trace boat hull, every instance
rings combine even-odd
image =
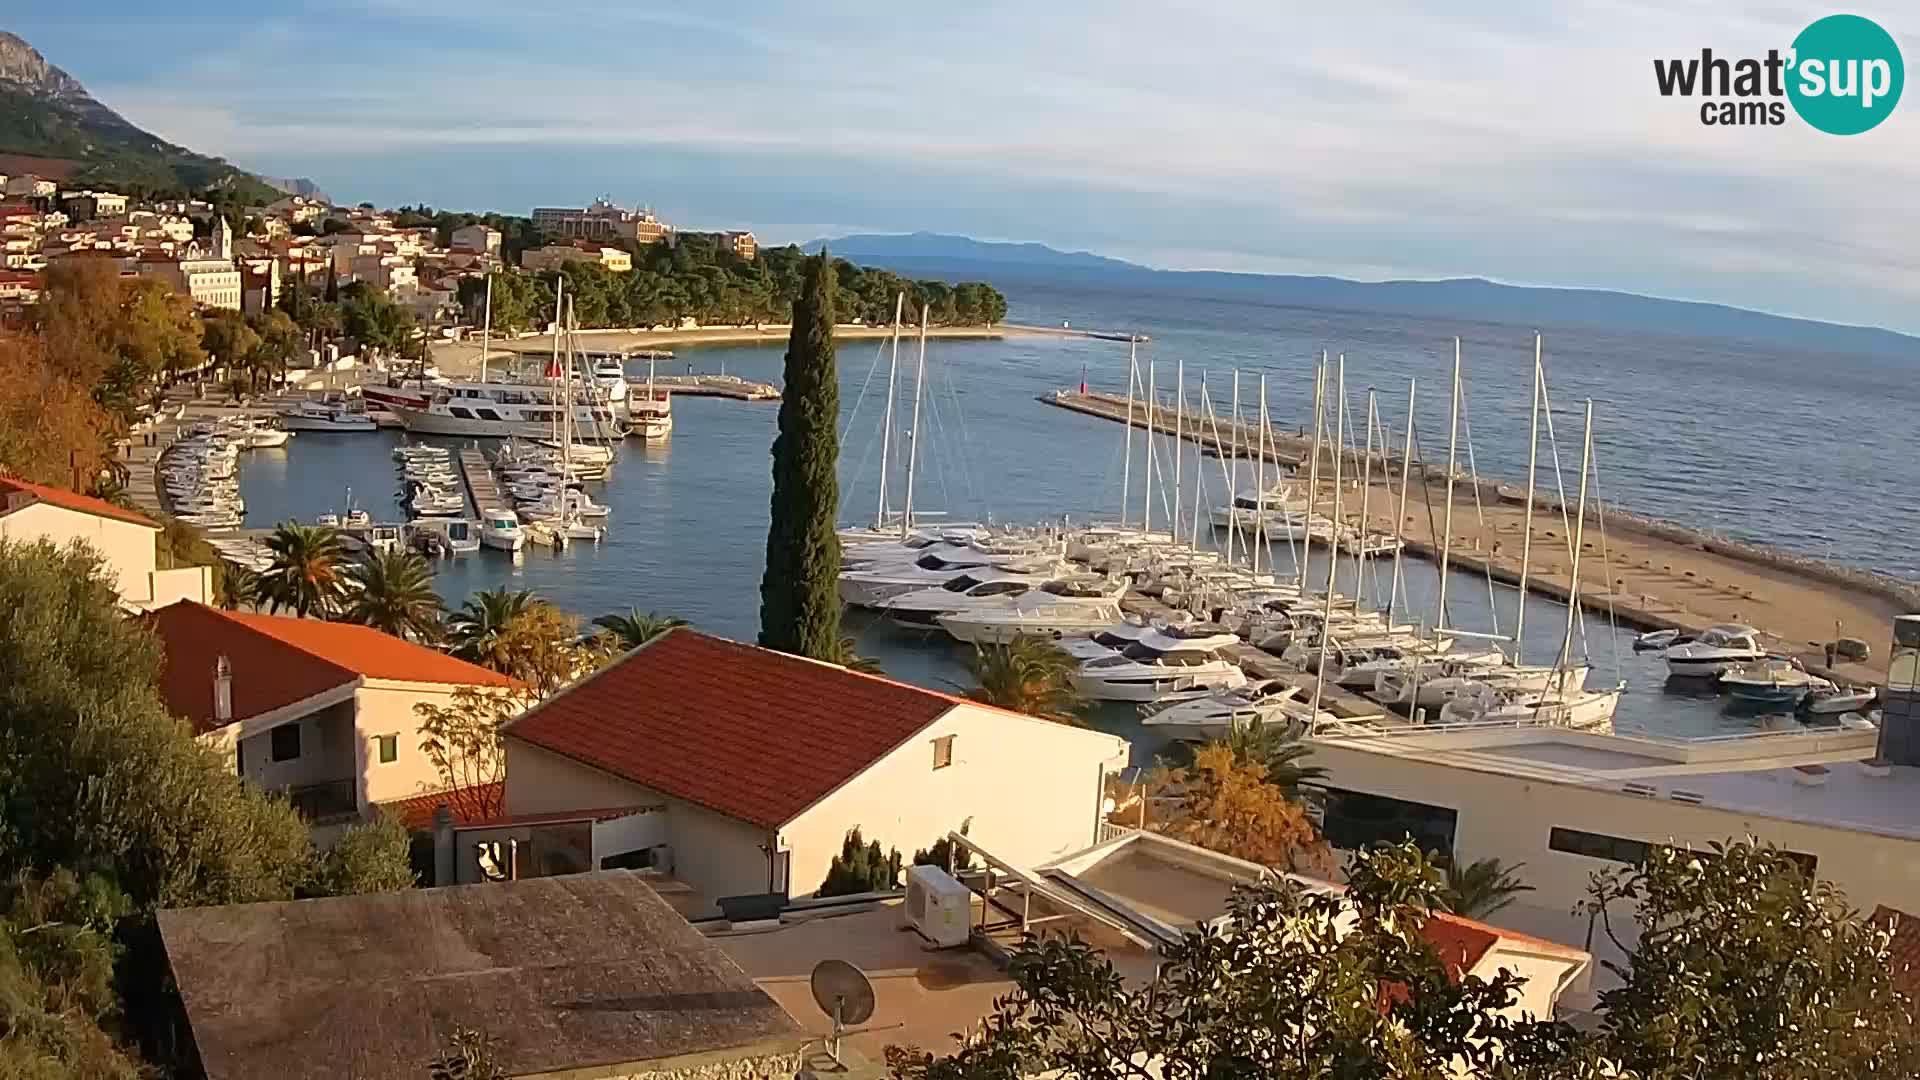
[[[377,425],[370,417],[362,416],[339,420],[329,420],[288,415],[283,414],[279,418],[280,427],[285,431],[318,432],[371,432],[377,430]]]
[[[529,421],[464,418],[436,412],[396,407],[392,410],[405,429],[413,434],[450,436],[466,438],[511,438],[542,439],[552,436],[553,424],[550,420]],[[576,440],[587,442],[602,441],[590,429],[576,434]],[[373,429],[370,421],[367,430]]]

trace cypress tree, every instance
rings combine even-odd
[[[761,588],[761,646],[832,662],[842,660],[837,585],[841,551],[836,531],[838,390],[834,338],[836,280],[831,258],[824,252],[808,261],[801,291],[794,303],[789,346],[785,357],[784,390],[772,455],[773,485],[765,571]]]

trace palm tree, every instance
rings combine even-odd
[[[967,693],[971,700],[1059,722],[1080,725],[1078,714],[1086,703],[1069,679],[1076,666],[1072,658],[1049,639],[1030,635],[1019,635],[1010,642],[977,647],[968,667],[979,685]]]
[[[221,607],[227,610],[238,610],[243,607],[257,609],[263,598],[261,594],[262,580],[259,574],[248,568],[235,563],[225,563],[221,568],[219,578],[219,602]]]
[[[879,662],[873,658],[860,655],[856,651],[856,642],[854,637],[846,636],[839,639],[837,664],[852,671],[874,675],[885,674]]]
[[[593,620],[593,624],[608,632],[619,644],[623,650],[630,650],[646,643],[676,627],[687,625],[687,621],[676,616],[664,616],[654,612],[643,613],[636,607],[623,614],[615,613],[601,616]]]
[[[446,622],[447,636],[454,656],[481,664],[494,653],[495,647],[511,622],[537,601],[529,591],[510,591],[503,587],[498,589],[478,591],[465,601],[461,608],[450,613]]]
[[[303,616],[329,617],[337,610],[342,597],[344,549],[337,531],[333,528],[285,522],[265,542],[273,555],[270,567],[260,579],[260,598],[268,601],[270,612],[286,607]]]
[[[1483,919],[1498,912],[1511,904],[1520,893],[1533,891],[1533,887],[1520,881],[1517,875],[1525,863],[1508,868],[1496,857],[1476,861],[1463,867],[1450,858],[1444,862],[1446,885],[1442,898],[1448,910],[1468,918]]]
[[[343,620],[369,626],[399,637],[426,642],[437,640],[442,632],[443,602],[433,588],[433,571],[423,556],[411,551],[397,549],[376,554],[370,561],[353,566],[346,575],[351,587],[342,615]]]

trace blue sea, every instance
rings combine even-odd
[[[1581,401],[1594,399],[1598,491],[1610,504],[1907,577],[1920,577],[1920,508],[1912,501],[1912,436],[1920,400],[1913,369],[1887,359],[1784,351],[1759,345],[1637,334],[1627,327],[1540,328],[1564,474],[1577,483]],[[1360,423],[1369,387],[1396,433],[1404,426],[1408,379],[1418,379],[1416,422],[1427,461],[1444,462],[1447,388],[1456,335],[1461,341],[1472,464],[1484,478],[1523,479],[1534,327],[1258,304],[1244,300],[1074,287],[1009,287],[1010,321],[1149,334],[1140,354],[1165,394],[1183,365],[1190,399],[1205,381],[1215,409],[1226,411],[1232,372],[1240,370],[1244,409],[1264,373],[1275,426],[1294,429],[1311,422],[1312,369],[1322,349],[1345,356],[1351,416]],[[598,499],[613,508],[608,539],[564,552],[482,553],[439,565],[439,590],[454,605],[475,590],[503,585],[533,590],[583,618],[634,607],[679,615],[710,632],[751,641],[756,632],[777,404],[679,397],[669,444],[626,444]],[[1120,515],[1123,426],[1044,405],[1037,397],[1075,383],[1125,393],[1127,345],[1076,337],[1020,336],[998,340],[929,342],[916,506],[960,520],[1111,520]],[[400,520],[390,432],[373,435],[299,434],[285,450],[250,452],[240,478],[250,526],[312,516],[343,505],[346,489],[378,518]],[[1666,687],[1660,662],[1627,649],[1631,636],[1589,616],[1576,648],[1595,662],[1594,684],[1619,676],[1630,685],[1617,722],[1688,735],[1739,729],[1757,722]],[[859,522],[874,513],[887,372],[884,343],[848,340],[838,349],[842,396],[842,521]],[[897,677],[948,691],[967,685],[963,649],[853,617],[860,648]],[[1449,587],[1449,625],[1511,631],[1516,594],[1459,574]],[[682,348],[673,367],[780,382],[780,347]],[[1567,620],[1564,607],[1528,598],[1526,657],[1542,662],[1559,652]],[[1407,562],[1412,616],[1431,620],[1436,581],[1432,566]],[[1140,759],[1158,750],[1124,707],[1098,709],[1094,723],[1134,738]],[[1156,523],[1171,513],[1171,461],[1166,444],[1156,449]],[[1209,458],[1199,473],[1202,504],[1224,500],[1221,464]],[[903,343],[898,417],[906,425],[914,347]],[[1192,510],[1196,471],[1190,447],[1183,458],[1182,518]],[[1143,459],[1136,439],[1128,517],[1139,518]],[[1292,563],[1284,545],[1273,552],[1278,570]]]

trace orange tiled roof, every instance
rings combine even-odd
[[[778,828],[953,708],[957,698],[679,627],[518,718],[505,729],[510,736],[660,792],[765,828]]]
[[[1422,936],[1432,945],[1445,967],[1450,978],[1456,982],[1472,970],[1498,943],[1507,932],[1470,919],[1448,913],[1436,911],[1429,915],[1421,927]]]
[[[32,483],[9,477],[0,477],[0,494],[23,493],[32,496],[35,501],[44,502],[74,511],[159,529],[160,525],[139,512],[91,496],[83,495],[68,489]],[[0,515],[8,512],[4,505],[0,505]]]
[[[470,824],[461,808],[461,800],[449,792],[441,791],[380,803],[379,807],[410,831],[431,829],[434,810],[442,803],[447,803],[454,816],[455,824],[463,825]],[[475,798],[479,801],[497,805],[504,786],[504,782],[491,782],[472,789]]]
[[[227,656],[231,667],[232,719],[239,720],[287,706],[364,677],[407,682],[504,687],[520,685],[507,676],[364,626],[258,613],[229,612],[184,600],[155,611],[146,617],[167,646],[161,689],[172,710],[192,722],[199,733],[219,726],[214,717],[212,684],[218,657]]]

